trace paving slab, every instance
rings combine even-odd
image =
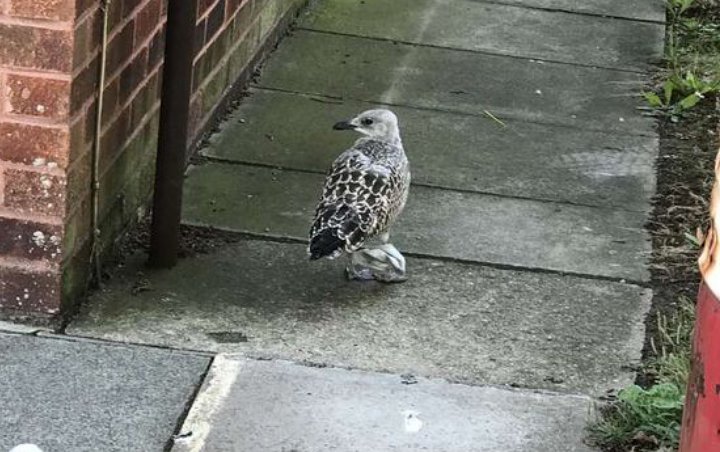
[[[655,185],[654,161],[659,143],[656,138],[587,131],[571,128],[510,121],[503,127],[489,118],[398,107],[392,110],[399,115],[405,148],[411,161],[414,182],[456,189],[601,206],[611,206],[630,210],[647,211]],[[254,90],[220,127],[220,131],[210,138],[210,145],[201,151],[202,155],[235,162],[271,165],[289,169],[325,172],[333,159],[357,139],[357,134],[330,130],[333,123],[373,107],[367,103],[260,90]]]
[[[153,272],[144,269],[145,255],[134,256],[106,288],[92,296],[82,313],[69,325],[68,334],[219,352],[236,352],[263,358],[278,358],[342,367],[434,377],[475,384],[508,384],[566,392],[583,392],[596,395],[632,383],[644,336],[643,318],[649,306],[650,291],[634,285],[563,276],[492,269],[480,266],[409,258],[410,280],[403,284],[388,285],[345,281],[342,261],[308,262],[304,245],[243,241],[233,244],[219,244],[214,252],[182,260],[174,270]],[[146,292],[133,290],[142,278]]]
[[[646,263],[650,248],[647,232],[642,229],[646,218],[643,213],[490,196],[417,186],[412,188],[407,207],[391,233],[392,242],[403,251],[430,256],[589,275],[644,281],[648,278]],[[324,175],[240,165],[212,163],[191,168],[184,190],[183,221],[188,224],[213,227],[240,232],[306,241],[314,210],[324,181]]]
[[[299,26],[309,29],[453,48],[561,62],[630,70],[646,70],[663,57],[664,24],[632,21],[535,9],[512,5],[464,0],[395,0],[391,2],[384,0],[324,0],[309,12]]]
[[[173,435],[177,423],[209,364],[209,358],[153,348],[100,344],[14,334],[0,334],[0,450],[6,451],[19,444],[32,442],[45,451],[95,452],[100,451],[161,451]]]
[[[264,67],[258,86],[304,93],[328,95],[343,98],[459,112],[483,116],[509,117],[533,122],[552,123],[610,132],[655,135],[655,121],[642,115],[636,108],[643,102],[638,98],[647,78],[642,74],[561,64],[372,40],[299,30],[285,40]]]
[[[592,417],[593,405],[587,398],[505,390],[488,387],[471,387],[420,378],[412,385],[403,384],[398,376],[334,369],[309,368],[286,362],[239,360],[235,363],[223,362],[214,369],[216,378],[199,396],[200,403],[212,409],[190,413],[184,431],[204,433],[176,443],[173,452],[208,451],[371,451],[498,452],[588,452],[593,450],[583,443],[585,422]],[[213,425],[208,433],[197,428],[207,424]]]
[[[581,1],[573,0],[474,0],[472,1],[509,4],[560,11],[598,15],[649,21],[664,22],[666,17],[666,0],[587,0]]]

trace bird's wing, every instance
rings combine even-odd
[[[326,178],[322,196],[315,213],[315,217],[310,233],[310,257],[320,257],[336,255],[343,250],[352,252],[360,248],[366,239],[383,229],[387,222],[390,196],[396,183],[396,178],[392,177],[387,167],[376,164],[366,155],[360,151],[351,149],[342,154],[333,164]]]

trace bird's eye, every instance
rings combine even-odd
[[[370,118],[364,118],[361,120],[361,124],[364,126],[369,126],[373,124],[373,120]]]

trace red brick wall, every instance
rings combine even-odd
[[[199,134],[211,118],[217,106],[278,24],[280,20],[303,4],[306,0],[199,0],[194,50],[195,55],[193,77],[193,95],[191,105],[191,130],[194,135]]]
[[[102,23],[104,11],[99,0],[0,0],[0,311],[55,315],[64,307],[74,304],[88,283],[92,237],[92,170],[102,49]],[[144,215],[151,192],[159,115],[166,0],[112,0],[108,8],[108,42],[99,156],[99,206],[97,214],[100,237],[97,248],[104,253],[128,224]],[[234,83],[247,70],[272,31],[282,19],[306,0],[198,0],[191,119],[192,140],[202,131]]]
[[[61,271],[64,254],[62,247],[65,232],[66,198],[65,191],[67,171],[70,165],[69,97],[72,78],[72,65],[74,4],[69,0],[37,2],[18,0],[8,0],[0,3],[0,308],[54,314],[58,312],[61,289]]]
[[[159,111],[162,58],[164,47],[164,0],[113,0],[108,7],[108,30],[101,135],[98,159],[99,201],[97,216],[100,233],[99,251],[105,250],[130,219],[137,215],[136,210],[146,199],[146,192],[151,183]],[[78,0],[74,26],[73,79],[70,100],[71,165],[68,176],[65,257],[63,288],[65,301],[73,302],[87,282],[92,240],[92,169],[97,113],[102,43],[103,10],[99,1]]]

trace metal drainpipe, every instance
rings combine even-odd
[[[153,203],[149,265],[158,268],[171,268],[177,263],[179,248],[179,235],[181,216],[182,194],[188,137],[190,98],[191,98],[194,37],[196,21],[197,0],[168,0],[165,53],[164,61],[159,130]]]

